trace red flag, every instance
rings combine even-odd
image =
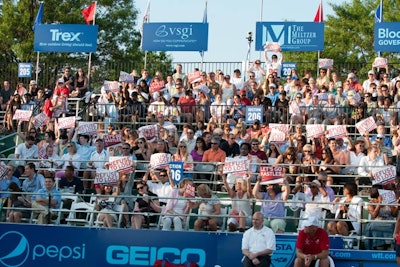
[[[81,11],[82,14],[87,24],[91,24],[89,23],[94,20],[96,8],[96,2],[93,2],[91,5]]]
[[[315,16],[314,21],[315,22],[320,23],[318,22],[323,22],[323,14],[322,1],[319,5],[317,12]]]

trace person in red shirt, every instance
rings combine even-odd
[[[329,267],[329,249],[330,247],[328,233],[323,229],[318,227],[319,222],[317,217],[310,216],[307,220],[303,222],[304,229],[299,232],[298,238],[296,242],[296,257],[294,265],[296,267],[302,267],[315,266],[316,261],[319,260],[319,267]]]
[[[47,117],[51,119],[53,114],[54,107],[52,102],[51,100],[52,96],[52,92],[51,91],[47,91],[44,95],[44,100],[45,98],[44,104],[42,108],[43,114],[44,112],[47,116]]]
[[[178,101],[178,105],[180,105],[181,109],[181,116],[185,118],[185,122],[190,123],[194,122],[193,121],[193,116],[195,109],[196,105],[196,101],[193,97],[192,91],[191,90],[187,90],[185,93],[185,96],[180,97]]]
[[[240,100],[241,104],[242,104],[250,106],[252,105],[251,101],[248,97],[247,99],[246,92],[243,88],[242,90],[241,89],[239,93],[240,97]]]

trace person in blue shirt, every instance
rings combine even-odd
[[[9,197],[9,193],[5,193],[9,191],[9,189],[8,188],[11,182],[15,182],[18,186],[19,188],[21,185],[19,179],[13,175],[15,170],[14,166],[10,165],[6,165],[8,166],[2,166],[3,168],[7,168],[7,172],[4,177],[0,178],[0,191],[4,192],[2,193],[0,193],[0,199],[5,199]]]
[[[59,189],[54,188],[55,182],[54,177],[45,177],[45,188],[40,189],[37,191],[37,195],[34,202],[32,204],[34,214],[38,214],[37,224],[46,224],[49,222],[48,217],[49,215],[52,216],[50,208],[54,208],[56,209],[60,207],[61,201],[61,195]]]

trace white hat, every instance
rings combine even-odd
[[[368,71],[368,75],[371,75],[369,74],[375,75],[374,71],[373,70],[369,70],[371,71]]]
[[[59,78],[61,79],[58,79],[58,83],[64,83],[64,79],[63,78]]]
[[[321,185],[321,183],[317,180],[316,179],[312,181],[312,183],[320,187]]]
[[[36,80],[31,80],[30,83],[32,85],[36,85],[37,84]]]
[[[355,74],[351,72],[352,73],[349,73],[347,77],[348,79],[352,78],[352,79],[356,78]]]
[[[317,217],[313,216],[308,217],[306,220],[303,221],[303,226],[306,227],[313,226],[311,225],[317,226],[319,225],[319,221]]]
[[[272,86],[272,88],[276,88],[276,85],[274,83],[270,83],[272,84],[269,84],[270,89]]]

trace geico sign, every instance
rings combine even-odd
[[[106,255],[106,259],[107,263],[117,265],[147,266],[151,265],[158,259],[163,259],[167,258],[170,260],[174,259],[173,263],[176,264],[184,263],[196,259],[197,264],[200,266],[205,266],[206,260],[206,253],[203,249],[195,248],[187,248],[181,249],[173,247],[158,247],[136,246],[132,246],[112,245],[107,248]]]

